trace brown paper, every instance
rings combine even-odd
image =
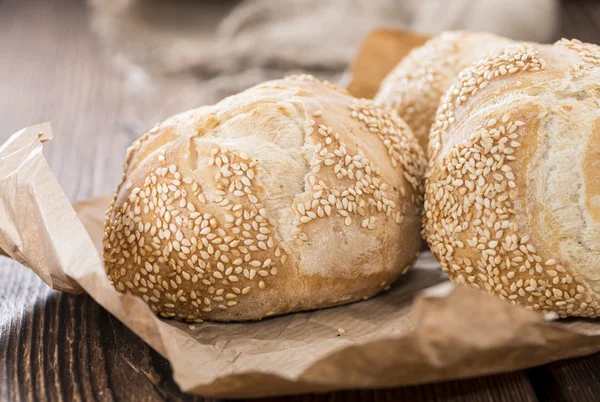
[[[98,251],[103,229],[103,212],[109,202],[107,197],[89,200],[72,207],[51,172],[42,154],[42,142],[53,137],[49,125],[45,124],[21,130],[0,148],[0,247],[35,272],[52,287],[69,292],[85,291],[171,362],[175,380],[183,390],[214,397],[251,397],[363,387],[387,387],[466,377],[518,369],[568,357],[592,353],[600,350],[600,322],[589,320],[565,320],[558,323],[547,322],[540,314],[511,305],[479,291],[460,286],[455,288],[447,281],[429,252],[423,255],[415,268],[411,270],[389,291],[371,300],[340,307],[267,319],[261,322],[228,324],[204,322],[191,329],[185,323],[158,319],[140,298],[117,293],[106,278]],[[429,287],[424,295],[414,297]]]
[[[358,52],[350,66],[351,80],[347,90],[355,97],[368,98],[373,98],[377,92],[380,84],[383,79],[396,65],[403,58],[413,49],[422,45],[431,37],[429,36],[407,31],[401,31],[390,29],[379,29],[371,33],[365,38],[361,44]]]
[[[485,293],[461,286],[455,287],[447,281],[430,253],[425,253],[414,267],[389,291],[370,300],[339,307],[272,318],[252,323],[202,323],[190,328],[186,323],[158,319],[141,299],[115,292],[105,275],[100,255],[104,213],[109,201],[108,197],[96,198],[71,206],[42,155],[42,143],[52,138],[50,125],[43,124],[19,131],[0,147],[0,249],[32,270],[53,288],[74,293],[85,291],[162,355],[170,361],[175,379],[183,391],[216,397],[255,397],[365,387],[388,387],[468,377],[520,369],[564,358],[600,352],[600,320],[573,319],[551,322],[538,313],[511,305]],[[359,70],[354,71],[355,82],[364,82],[361,77],[369,77]],[[405,34],[401,33],[396,36],[401,41]]]

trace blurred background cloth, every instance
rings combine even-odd
[[[551,40],[557,23],[558,1],[552,0],[269,0],[88,0],[94,29],[100,36],[115,64],[124,72],[132,92],[142,97],[147,91],[167,91],[171,95],[163,97],[166,114],[213,102],[262,81],[301,71],[339,83],[362,38],[374,29],[383,27],[405,29],[431,34],[446,30],[465,29],[490,32],[516,39],[544,42]]]

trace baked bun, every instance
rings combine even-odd
[[[211,106],[192,110],[169,119],[136,141],[128,152],[123,179],[108,214],[104,243],[104,257],[108,276],[118,290],[141,296],[159,315],[193,321],[205,319],[224,321],[253,320],[276,314],[338,305],[369,297],[388,287],[415,262],[419,252],[423,181],[427,161],[410,130],[397,115],[306,75],[264,83]]]
[[[417,138],[422,148],[426,150],[431,126],[434,121],[436,111],[439,105],[440,99],[449,88],[459,72],[496,47],[502,47],[515,43],[508,39],[485,33],[474,33],[462,31],[453,31],[440,34],[431,39],[422,46],[409,53],[387,76],[382,82],[379,91],[375,97],[376,102],[397,111],[401,118],[405,120]]]
[[[545,312],[555,312],[562,316],[597,317],[599,313],[600,259],[600,47],[575,41],[563,40],[553,45],[522,44],[495,51],[462,72],[442,100],[431,134],[429,147],[430,153],[425,205],[424,236],[444,269],[453,280],[482,288],[505,299]]]

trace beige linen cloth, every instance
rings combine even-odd
[[[344,73],[360,42],[371,31],[380,27],[407,29],[429,34],[446,30],[465,29],[490,32],[516,39],[544,42],[553,40],[558,8],[556,0],[249,0],[243,1],[221,0],[89,0],[93,27],[107,47],[109,54],[128,79],[129,88],[138,95],[157,90],[161,91],[158,98],[163,100],[158,118],[204,104],[212,103],[262,81],[301,71],[344,85]]]

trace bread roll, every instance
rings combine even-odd
[[[553,45],[522,44],[495,51],[461,73],[443,99],[436,117],[429,144],[430,156],[426,189],[424,236],[444,269],[453,280],[482,288],[504,299],[546,312],[555,312],[562,316],[598,317],[599,313],[600,259],[600,47],[575,41],[563,40]]]
[[[394,109],[407,123],[417,138],[422,147],[426,152],[430,128],[434,120],[436,111],[439,105],[440,99],[449,88],[459,72],[496,47],[503,47],[514,43],[508,39],[485,33],[475,33],[460,31],[452,31],[443,33],[431,39],[421,47],[414,50],[401,61],[387,76],[383,81],[375,98],[375,102]]]
[[[107,216],[104,244],[104,257],[108,276],[118,290],[141,296],[160,316],[195,321],[206,319],[222,321],[255,320],[271,315],[338,305],[373,296],[390,285],[415,262],[419,249],[425,157],[408,127],[396,115],[305,75],[262,84],[215,104],[172,117],[136,141],[128,152],[123,178]]]

